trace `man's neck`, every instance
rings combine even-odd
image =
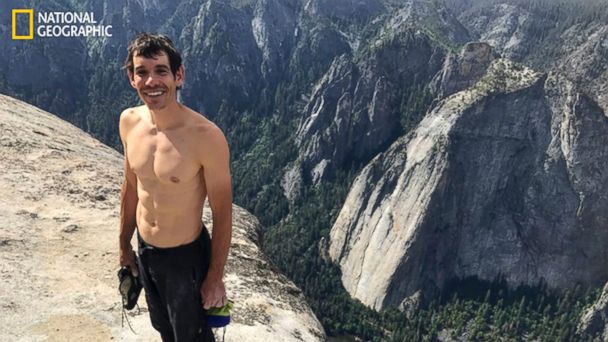
[[[168,105],[162,109],[152,110],[148,108],[150,114],[150,118],[153,125],[160,131],[173,128],[179,126],[183,123],[184,119],[184,111],[181,105],[177,102],[173,102],[172,104]]]

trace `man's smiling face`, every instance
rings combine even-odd
[[[158,110],[163,109],[172,103],[177,101],[177,87],[181,86],[183,82],[183,67],[180,67],[174,76],[171,71],[169,59],[167,55],[164,51],[160,51],[154,58],[149,58],[139,55],[133,56],[133,74],[129,73],[131,85],[137,90],[138,94],[142,100],[150,110]]]

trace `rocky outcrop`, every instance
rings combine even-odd
[[[499,57],[494,51],[494,48],[489,44],[481,42],[476,42],[472,43],[467,43],[461,50],[459,54],[449,53],[445,61],[441,72],[435,77],[433,86],[436,88],[435,92],[438,98],[444,98],[458,91],[468,88],[474,84],[485,74],[488,67],[492,61]]]
[[[579,321],[577,332],[580,336],[590,336],[594,338],[600,337],[604,341],[608,340],[608,283],[603,289],[600,298],[589,308],[585,310]]]
[[[160,341],[159,337],[151,327],[143,295],[139,301],[141,310],[130,313],[129,318],[137,335],[132,334],[127,327],[121,327],[121,306],[116,287],[119,187],[122,180],[122,158],[117,152],[100,143],[75,127],[25,103],[0,95],[0,216],[0,340],[89,340]],[[234,206],[233,239],[225,277],[228,294],[236,303],[233,313],[233,322],[226,330],[226,341],[315,341],[324,339],[323,329],[306,303],[300,290],[281,274],[276,273],[258,247],[259,224],[256,218],[241,208]],[[209,210],[205,210],[204,219],[211,227]]]
[[[471,87],[456,93],[439,102],[414,131],[401,138],[364,168],[355,181],[331,232],[329,255],[341,267],[344,286],[354,297],[377,309],[404,304],[407,298],[421,291],[424,296],[440,288],[450,279],[473,276],[490,281],[503,276],[510,285],[546,283],[553,289],[566,289],[575,285],[598,286],[608,280],[608,272],[604,266],[608,258],[606,223],[608,200],[603,194],[608,190],[608,176],[603,171],[608,165],[608,120],[601,108],[561,75],[553,73],[546,76],[504,59],[493,60],[484,76]]]

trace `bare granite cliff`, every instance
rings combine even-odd
[[[298,149],[298,156],[284,173],[282,184],[285,196],[291,200],[297,198],[302,186],[316,185],[323,180],[332,179],[337,171],[349,168],[351,164],[364,164],[395,141],[404,130],[410,128],[408,121],[416,121],[405,114],[407,106],[414,106],[410,99],[424,96],[425,86],[441,69],[447,49],[441,42],[448,40],[463,43],[468,39],[466,31],[443,7],[425,1],[411,0],[399,4],[368,2],[366,6],[353,6],[352,10],[356,18],[367,17],[376,27],[374,33],[352,31],[350,27],[343,28],[330,44],[335,50],[339,46],[343,47],[323,60],[330,62],[325,72],[314,85],[310,93],[303,97],[304,103],[295,138]],[[307,7],[311,13],[320,16],[319,9],[327,5],[324,1],[311,1]],[[346,15],[346,7],[336,6],[332,17]]]
[[[144,298],[140,297],[140,310],[128,314],[137,336],[125,326],[121,328],[121,302],[116,287],[119,189],[122,179],[122,156],[73,126],[28,104],[0,94],[0,244],[0,341],[30,340],[127,341],[161,341],[151,326]],[[226,273],[226,284],[229,296],[236,304],[232,314],[233,322],[226,330],[226,341],[319,341],[325,339],[323,328],[306,303],[300,290],[284,276],[275,272],[257,245],[260,226],[256,218],[234,205],[233,240]],[[211,227],[209,210],[205,210],[204,220]]]
[[[492,61],[499,57],[492,46],[484,42],[472,42],[466,44],[461,50],[459,54],[450,52],[446,58],[441,72],[436,75],[432,84],[438,97],[443,98],[448,96],[458,91],[469,87],[476,83],[485,73],[488,67]]]
[[[602,108],[559,73],[542,74],[505,59],[493,59],[477,82],[441,100],[426,116],[414,131],[400,138],[386,151],[374,158],[359,174],[330,233],[329,255],[341,267],[343,284],[350,294],[376,309],[405,305],[409,297],[434,293],[451,279],[472,276],[491,281],[502,276],[510,285],[546,283],[552,289],[567,289],[576,285],[600,287],[608,278],[608,232],[605,228],[608,221],[608,173],[608,120]],[[444,70],[443,75],[459,75],[455,71]]]

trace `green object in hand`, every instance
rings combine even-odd
[[[207,325],[213,328],[224,327],[230,323],[230,312],[233,307],[234,303],[229,300],[224,306],[220,307],[212,307],[206,311],[207,321]]]

